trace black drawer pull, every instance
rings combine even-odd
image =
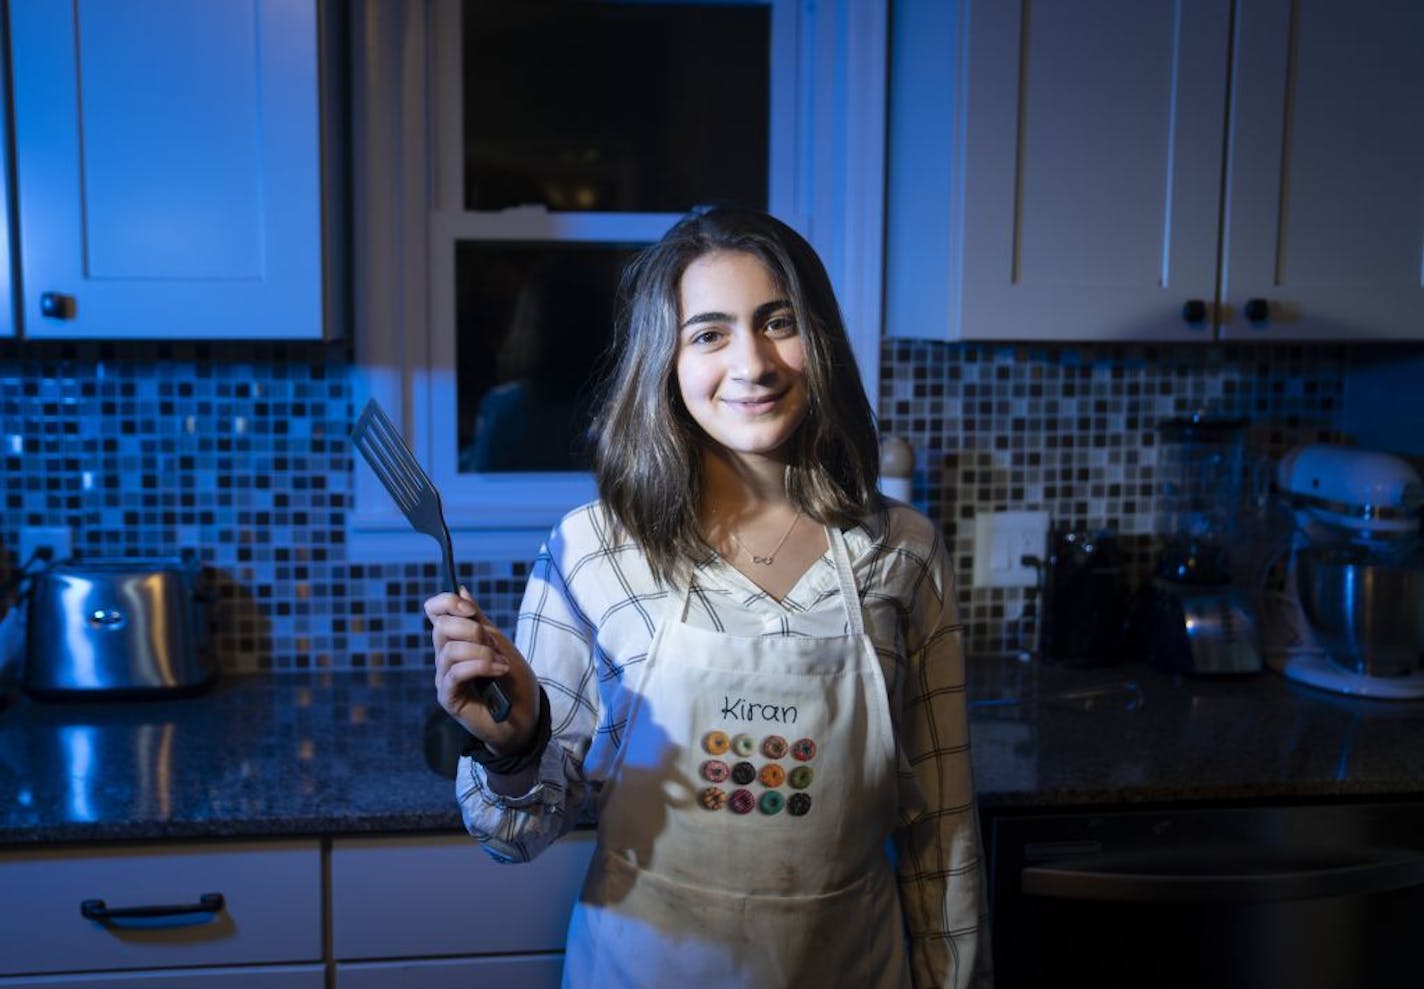
[[[82,901],[80,907],[81,913],[85,918],[101,922],[137,918],[152,918],[189,915],[203,913],[216,913],[224,908],[225,900],[222,893],[206,893],[201,895],[197,903],[168,905],[150,905],[116,908],[109,908],[103,899],[91,899]]]

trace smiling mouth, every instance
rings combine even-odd
[[[737,399],[724,399],[725,404],[736,410],[750,414],[759,414],[768,412],[774,409],[785,393],[784,392],[761,397]]]

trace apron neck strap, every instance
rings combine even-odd
[[[826,529],[833,559],[842,600],[846,613],[848,627],[851,634],[858,637],[864,635],[863,609],[843,533],[837,527],[828,525]]]

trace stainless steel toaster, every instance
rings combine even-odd
[[[42,698],[121,695],[139,696],[201,690],[213,681],[217,672],[207,647],[207,595],[200,590],[196,563],[122,560],[87,560],[56,563],[36,576],[29,604],[24,685],[28,692]]]

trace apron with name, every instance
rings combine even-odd
[[[620,748],[603,789],[597,852],[571,920],[564,974],[565,987],[814,986],[900,987],[910,984],[899,900],[884,845],[896,819],[896,752],[883,673],[868,634],[842,533],[827,527],[849,634],[830,637],[738,637],[685,624],[689,589],[672,592],[650,648]]]

